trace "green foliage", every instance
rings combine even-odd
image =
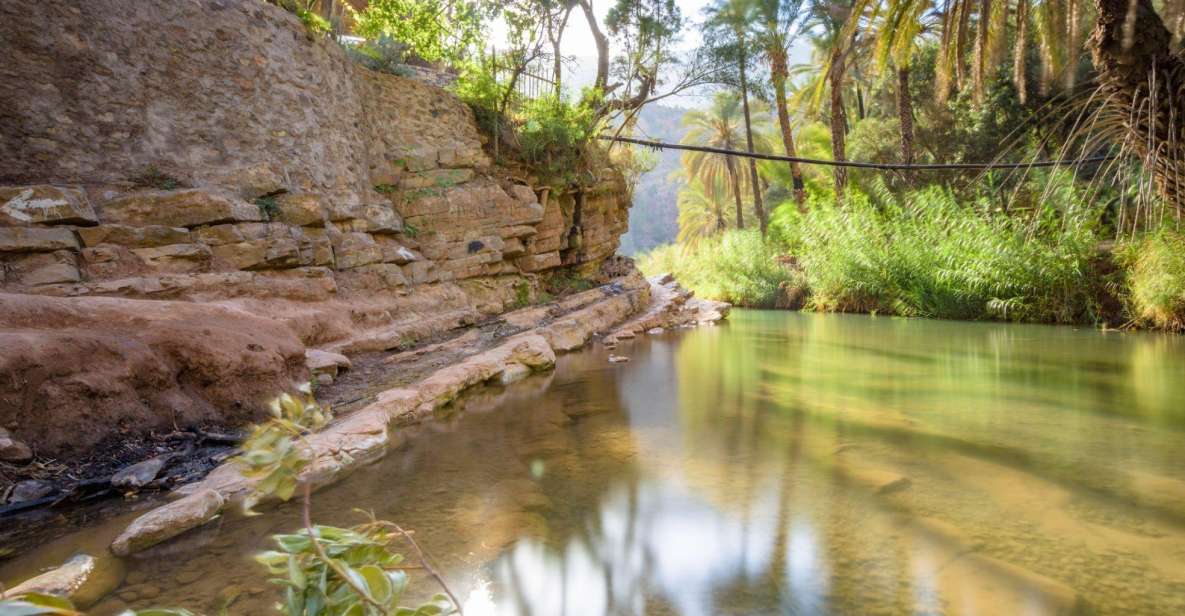
[[[302,448],[297,441],[303,441],[303,435],[324,425],[332,416],[331,411],[317,404],[311,393],[311,388],[305,387],[300,397],[284,394],[269,404],[273,419],[256,427],[249,438],[241,445],[242,453],[235,459],[243,468],[241,472],[246,477],[259,480],[253,492],[244,500],[243,507],[245,512],[251,513],[252,507],[264,497],[273,496],[285,501],[291,498],[297,486],[299,473],[310,463],[311,454],[306,446]]]
[[[41,616],[45,615],[64,616],[81,616],[81,612],[76,611],[70,601],[59,597],[37,593],[29,593],[16,598],[0,600],[0,616]]]
[[[275,218],[279,215],[280,211],[278,203],[274,195],[268,195],[254,199],[253,203],[258,207],[261,215],[265,220],[271,220]]]
[[[518,135],[523,159],[545,177],[561,179],[564,183],[575,183],[585,157],[584,148],[600,128],[599,118],[590,100],[582,97],[581,103],[571,104],[556,96],[547,96],[526,103],[521,110],[521,124]]]
[[[390,184],[379,184],[374,186],[375,191],[381,194],[389,194],[397,192],[398,188],[397,186]]]
[[[311,34],[318,35],[329,34],[332,30],[332,24],[316,10],[317,0],[268,0],[274,4],[296,14],[300,20]]]
[[[376,40],[368,40],[356,45],[343,45],[348,56],[355,61],[372,70],[378,71],[401,76],[411,76],[413,73],[406,64],[410,58],[408,46],[382,33]]]
[[[1092,317],[1094,289],[1088,273],[1097,242],[1098,211],[1081,206],[1067,174],[1054,174],[1046,179],[1052,186],[1041,209],[1026,217],[1015,217],[958,202],[950,189],[934,186],[914,191],[897,200],[882,184],[875,200],[859,192],[848,195],[843,208],[815,199],[809,212],[801,215],[795,207],[781,206],[775,214],[774,237],[799,259],[810,294],[809,305],[822,310],[890,312],[898,315],[969,319],[1001,319],[1052,322],[1075,322]]]
[[[693,246],[668,244],[636,258],[639,268],[648,275],[669,272],[700,296],[727,301],[738,305],[752,307],[776,307],[782,304],[785,294],[784,289],[797,283],[795,273],[775,260],[778,254],[776,246],[764,240],[757,230],[730,230],[720,235],[703,240]]]
[[[1120,263],[1126,267],[1126,293],[1130,311],[1137,322],[1171,330],[1185,330],[1185,234],[1174,230],[1163,229],[1138,240],[1125,244],[1118,253]]]
[[[345,616],[350,615],[416,615],[445,614],[453,611],[451,603],[445,595],[436,595],[429,603],[415,608],[399,607],[398,604],[408,585],[407,575],[402,566],[403,557],[391,550],[390,545],[397,535],[392,524],[372,519],[367,523],[348,529],[317,525],[294,533],[272,536],[278,549],[261,553],[255,557],[273,577],[272,582],[284,588],[284,600],[279,610],[288,616],[307,615]]]
[[[452,64],[460,62],[470,50],[482,42],[486,16],[480,3],[457,0],[370,0],[363,11],[353,11],[356,34],[374,40],[387,37],[406,46],[406,51],[425,61]]]
[[[515,309],[523,308],[530,304],[531,294],[531,289],[530,284],[525,280],[517,282],[514,288],[515,294],[515,298],[512,307]]]

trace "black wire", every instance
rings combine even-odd
[[[597,139],[621,142],[650,147],[659,150],[667,148],[769,160],[828,166],[886,170],[929,170],[1010,169],[1059,166],[1073,164],[1103,162],[1119,158],[1113,155],[1091,157],[1087,158],[1037,161],[1025,163],[957,163],[935,164],[879,163],[852,161],[839,161],[747,152],[710,147],[666,143],[628,138],[599,135]]]

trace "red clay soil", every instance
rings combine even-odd
[[[302,343],[296,335],[279,322],[227,307],[200,303],[107,298],[64,298],[0,293],[0,375],[0,424],[40,456],[65,457],[81,454],[114,434],[129,437],[205,424],[236,426],[262,418],[267,400],[307,379]]]

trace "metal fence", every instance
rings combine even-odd
[[[528,63],[526,68],[518,75],[514,85],[514,90],[525,100],[533,100],[553,94],[555,89],[555,81],[542,75],[550,73],[551,68],[538,61]],[[504,85],[514,78],[514,67],[498,56],[496,49],[491,48],[490,54],[492,71],[496,81],[500,84]]]

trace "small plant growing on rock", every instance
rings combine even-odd
[[[163,190],[173,190],[179,188],[181,185],[177,179],[164,173],[153,164],[147,167],[143,173],[130,179],[133,185],[138,188],[151,188]]]
[[[253,202],[258,208],[262,217],[269,221],[275,219],[280,213],[279,205],[274,195],[268,195],[256,198]]]

